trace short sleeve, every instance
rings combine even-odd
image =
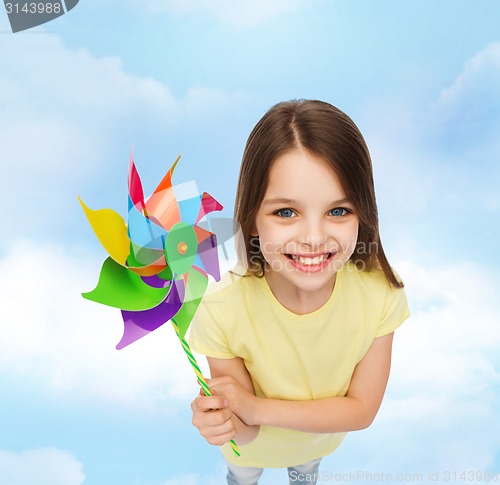
[[[210,300],[207,299],[202,301],[198,309],[190,326],[189,343],[193,350],[196,352],[210,357],[227,359],[235,357],[229,347],[226,336],[220,325],[221,321],[216,315],[215,310],[215,305],[210,305]]]
[[[377,330],[376,337],[380,337],[391,333],[397,329],[410,315],[407,298],[403,288],[396,288],[390,287],[386,294],[385,303],[379,324]]]

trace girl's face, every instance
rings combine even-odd
[[[265,274],[267,280],[278,300],[295,298],[310,297],[312,291],[316,300],[326,300],[332,291],[336,273],[353,253],[357,239],[359,223],[352,204],[347,198],[333,170],[321,159],[303,149],[294,149],[284,154],[275,160],[270,170],[268,186],[262,203],[257,213],[253,235],[258,235],[261,251],[268,264]]]

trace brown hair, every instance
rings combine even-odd
[[[328,103],[316,100],[294,100],[276,104],[264,115],[251,132],[244,151],[235,202],[235,217],[241,228],[249,271],[257,276],[262,276],[265,262],[256,240],[251,234],[254,228],[255,219],[266,191],[271,167],[274,160],[291,149],[302,148],[326,161],[336,174],[347,196],[351,200],[359,220],[358,240],[353,254],[350,259],[358,268],[367,270],[381,269],[389,283],[396,287],[403,287],[403,283],[397,278],[386,257],[381,244],[371,158],[362,134],[352,120],[343,112]]]

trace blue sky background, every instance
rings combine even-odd
[[[431,472],[437,483],[447,483],[445,473],[477,472],[475,482],[487,482],[487,472],[500,474],[500,349],[498,252],[500,199],[500,5],[496,0],[423,2],[322,0],[164,0],[82,0],[71,12],[48,24],[23,33],[11,34],[6,14],[0,12],[0,114],[1,182],[0,292],[2,315],[0,326],[0,483],[12,485],[48,484],[195,485],[224,483],[224,465],[217,449],[207,445],[191,425],[189,403],[198,390],[192,372],[168,327],[117,353],[114,347],[123,333],[120,313],[82,299],[80,293],[94,287],[104,255],[78,204],[77,193],[93,208],[110,207],[125,214],[128,155],[131,145],[148,195],[180,152],[184,156],[176,172],[177,183],[196,178],[200,189],[212,193],[225,207],[224,215],[230,218],[243,146],[252,127],[269,107],[280,100],[300,97],[325,99],[346,111],[360,127],[372,152],[384,244],[392,262],[405,280],[413,317],[397,332],[391,381],[377,420],[368,430],[350,434],[338,451],[323,461],[322,483],[350,483],[354,474],[357,483],[424,483]],[[261,479],[263,484],[287,483],[284,471],[268,470]]]

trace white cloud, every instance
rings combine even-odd
[[[53,175],[74,179],[83,173],[87,175],[103,163],[109,165],[112,161],[106,159],[107,151],[105,147],[115,140],[121,129],[128,134],[131,124],[136,132],[153,131],[164,138],[166,125],[179,124],[193,120],[207,124],[205,117],[235,108],[235,104],[250,102],[246,96],[238,93],[228,93],[218,89],[200,86],[189,88],[183,98],[175,98],[165,84],[151,77],[135,76],[126,72],[119,57],[95,57],[85,48],[69,49],[57,35],[41,32],[37,35],[6,36],[0,46],[0,62],[3,66],[0,75],[0,101],[3,110],[0,122],[2,141],[2,163],[3,175],[38,175]]]
[[[29,450],[18,453],[4,450],[0,450],[0,482],[4,484],[13,485],[79,485],[84,483],[85,477],[83,473],[83,465],[72,455],[68,452],[63,450],[51,448]]]
[[[181,474],[177,474],[167,479],[162,485],[218,485],[225,482],[225,476],[227,472],[225,461],[219,461],[213,468],[213,470],[208,470],[202,475],[193,473]]]
[[[3,208],[2,225],[26,237],[31,237],[34,232],[48,236],[64,226],[73,230],[76,218],[71,215],[72,210],[79,211],[76,196],[86,184],[92,184],[91,191],[104,197],[119,186],[110,182],[110,175],[118,166],[125,184],[128,155],[131,145],[141,139],[142,145],[136,146],[136,154],[147,153],[155,153],[155,147],[172,144],[174,153],[161,153],[157,156],[162,161],[172,156],[172,162],[180,151],[193,145],[193,136],[201,146],[200,133],[205,134],[216,126],[221,139],[226,135],[224,127],[250,102],[245,95],[198,86],[191,89],[181,98],[175,98],[165,84],[153,78],[128,74],[118,57],[95,57],[86,48],[69,49],[57,35],[40,32],[35,35],[5,35],[0,46],[0,103],[2,107],[0,126],[2,185],[0,204]],[[198,163],[206,164],[205,158]],[[211,119],[210,127],[205,121]]]
[[[128,125],[134,120],[147,130],[160,125],[159,120],[167,116],[175,102],[167,87],[151,78],[131,76],[125,73],[119,58],[96,58],[86,49],[73,50],[66,47],[57,35],[40,33],[36,35],[5,35],[0,46],[0,62],[3,66],[0,75],[0,102],[2,109],[0,120],[0,139],[2,147],[2,190],[0,194],[0,203],[5,209],[3,219],[4,227],[13,227],[18,233],[49,231],[64,221],[68,223],[70,209],[77,207],[76,199],[77,188],[94,173],[94,179],[98,184],[100,173],[106,173],[117,161],[116,139],[127,135]],[[130,137],[121,149],[126,164],[128,151],[134,140]],[[68,200],[74,201],[74,205],[68,204]]]
[[[8,162],[7,169],[17,169],[21,175],[27,169],[43,174],[55,168],[64,175],[74,175],[79,166],[88,168],[89,164],[95,166],[101,161],[94,155],[113,134],[113,124],[123,116],[151,116],[155,120],[171,109],[175,101],[167,87],[154,79],[126,74],[119,58],[113,57],[96,58],[85,48],[74,50],[67,48],[58,36],[40,33],[36,36],[6,36],[0,47],[0,61],[3,67],[0,79],[2,109],[1,130],[10,129],[3,142],[3,159]],[[60,152],[61,146],[65,148],[65,157]],[[32,151],[28,151],[28,145],[33,145]]]
[[[498,147],[497,129],[500,116],[500,42],[493,42],[466,59],[461,70],[457,72],[450,83],[441,87],[440,91],[425,93],[428,100],[422,100],[423,91],[416,91],[414,95],[388,100],[384,98],[373,100],[370,106],[363,108],[362,115],[373,135],[373,142],[380,138],[386,139],[390,136],[391,145],[415,152],[421,159],[420,165],[435,168],[435,156],[441,157],[441,163],[447,161],[446,156],[453,157],[453,162],[459,164],[469,159],[470,153],[464,153],[464,147],[472,152],[489,147],[493,149]],[[406,162],[404,151],[399,162]]]
[[[493,171],[498,165],[496,161],[500,144],[497,128],[500,122],[500,42],[494,42],[467,59],[462,70],[450,85],[443,89],[435,103],[431,105],[426,122],[430,137],[437,149],[447,145],[450,153],[457,162],[457,153],[460,153],[458,161],[462,163],[469,161],[475,162],[476,168],[488,167],[489,176],[494,175],[498,179],[500,175],[498,169]]]
[[[350,436],[342,448],[323,466],[332,471],[340,466],[344,469],[393,472],[464,470],[484,471],[496,467],[496,453],[500,446],[500,439],[496,425],[500,420],[500,360],[497,352],[500,347],[500,327],[497,322],[500,306],[497,296],[500,280],[495,272],[472,262],[447,263],[433,268],[427,268],[408,262],[395,265],[405,281],[412,312],[411,318],[396,332],[391,376],[387,393],[377,419],[370,429]]]
[[[498,95],[500,91],[500,42],[494,42],[467,60],[462,71],[455,79],[451,86],[444,89],[441,93],[438,102],[441,108],[460,105],[466,98],[469,102],[471,112],[462,113],[466,116],[473,115],[476,109],[480,112],[484,110],[498,110],[500,107],[500,99]],[[488,103],[485,102],[487,98]]]
[[[227,93],[220,90],[200,87],[189,90],[183,98],[175,99],[165,85],[151,78],[128,75],[118,58],[97,58],[85,49],[69,49],[57,35],[41,33],[34,35],[5,36],[0,46],[0,102],[2,106],[0,121],[0,139],[2,146],[2,187],[0,203],[3,207],[1,247],[0,278],[4,323],[0,327],[0,372],[51,389],[145,404],[191,397],[196,380],[171,328],[163,328],[119,353],[113,348],[121,336],[122,324],[120,312],[84,300],[79,294],[96,286],[101,262],[78,249],[69,250],[63,244],[42,244],[45,239],[75,239],[74,228],[87,223],[75,198],[85,181],[92,184],[92,193],[113,191],[118,184],[99,181],[101,173],[110,173],[115,164],[122,167],[124,185],[130,138],[118,150],[126,155],[123,160],[111,155],[119,138],[127,138],[134,130],[151,131],[164,140],[166,128],[191,127],[191,122],[202,125],[203,133],[207,132],[206,119],[210,116],[213,123],[247,103],[245,95]]]
[[[0,293],[2,297],[2,324],[0,328],[0,375],[32,388],[41,388],[53,393],[65,393],[69,396],[83,396],[102,401],[120,401],[127,405],[166,410],[171,401],[191,399],[198,391],[195,376],[173,330],[168,324],[119,352],[114,348],[124,331],[120,311],[81,298],[81,292],[93,289],[97,281],[101,262],[76,249],[71,251],[60,246],[35,244],[25,241],[17,244],[0,263]]]
[[[297,10],[300,6],[311,2],[306,2],[303,0],[275,0],[271,1],[263,0],[240,0],[236,2],[231,0],[213,0],[209,2],[202,0],[149,0],[137,2],[137,0],[128,0],[133,3],[140,4],[142,8],[145,5],[154,12],[171,12],[183,15],[207,15],[221,22],[239,27],[247,28],[261,24],[277,17]]]
[[[496,42],[486,47],[470,57],[449,85],[433,96],[433,101],[423,103],[418,97],[404,100],[377,100],[363,111],[361,127],[365,133],[373,157],[376,186],[381,218],[383,239],[391,244],[389,253],[422,261],[434,260],[440,252],[450,258],[462,258],[466,253],[471,258],[498,264],[500,260],[493,246],[499,235],[498,225],[491,222],[497,219],[500,208],[499,186],[500,176],[498,127],[500,123],[500,43]]]

